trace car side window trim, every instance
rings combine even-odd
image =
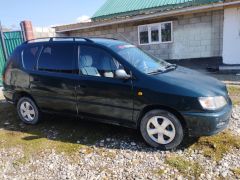
[[[38,72],[39,69],[38,69],[40,54],[41,56],[44,46],[45,45],[41,45],[40,53],[38,54],[37,61],[35,68]]]
[[[80,56],[81,48],[79,44],[77,47],[78,48],[77,51],[78,49],[77,54],[77,67],[78,73],[76,74],[82,75],[80,72]]]
[[[22,64],[23,68],[26,69],[25,66],[24,60],[23,60],[24,48],[21,52],[21,56]]]

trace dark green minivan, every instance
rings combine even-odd
[[[152,146],[162,149],[173,149],[180,145],[183,140],[184,136],[203,136],[216,134],[224,129],[227,125],[231,116],[232,106],[226,87],[222,82],[195,71],[169,63],[145,53],[133,45],[118,40],[98,38],[86,38],[74,37],[72,38],[51,38],[28,41],[17,47],[9,59],[3,75],[4,95],[7,101],[16,105],[18,114],[21,120],[28,124],[37,124],[41,119],[42,113],[61,114],[96,120],[107,123],[138,129],[147,143]]]

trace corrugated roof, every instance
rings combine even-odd
[[[137,12],[145,10],[156,9],[156,8],[160,11],[168,10],[193,6],[198,6],[203,5],[220,2],[223,2],[223,0],[106,0],[106,1],[96,12],[93,16],[92,18],[95,19],[99,19],[111,17],[116,16],[120,16],[130,14],[134,12]]]

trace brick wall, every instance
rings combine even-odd
[[[150,45],[141,45],[141,48],[148,51],[158,57],[165,59],[184,59],[205,57],[209,57],[222,56],[223,30],[223,10],[216,11],[179,16],[173,18],[173,43],[169,43]],[[85,30],[73,31],[67,35],[74,36],[85,36],[89,37],[94,36],[102,37],[115,38],[120,39],[125,41],[129,40],[133,44],[138,44],[138,25],[147,24],[153,22],[141,22],[143,23],[122,24],[105,27],[89,29]],[[156,23],[156,19],[155,21],[152,23]]]

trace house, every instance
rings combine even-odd
[[[160,58],[168,60],[188,60],[192,61],[196,60],[204,62],[208,65],[216,61],[228,65],[240,65],[240,0],[107,0],[96,12],[92,17],[91,22],[83,23],[69,24],[55,27],[57,33],[61,35],[70,36],[104,37],[120,39],[134,44]]]

